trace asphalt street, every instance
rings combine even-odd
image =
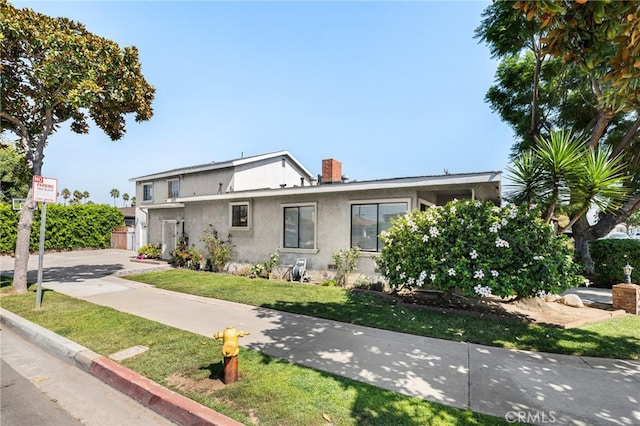
[[[24,339],[4,326],[0,333],[2,367],[1,374],[2,387],[0,425],[5,426],[73,426],[77,425],[96,426],[150,426],[175,425],[172,422],[145,407],[101,381],[72,365],[65,363]]]

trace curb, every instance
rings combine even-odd
[[[0,323],[64,362],[75,366],[99,379],[108,385],[130,397],[144,406],[181,425],[237,426],[242,424],[226,416],[172,391],[145,377],[109,359],[94,352],[83,346],[4,309],[0,307]]]

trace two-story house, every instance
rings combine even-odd
[[[286,150],[273,153],[173,170],[132,178],[136,186],[138,245],[162,243],[163,258],[168,259],[181,234],[189,235],[189,243],[202,248],[200,237],[210,225],[223,237],[231,235],[236,254],[235,260],[240,263],[265,262],[273,252],[279,252],[282,264],[293,264],[296,258],[306,258],[308,269],[319,271],[329,270],[333,252],[358,245],[362,254],[357,270],[365,274],[375,274],[374,256],[382,249],[378,234],[389,227],[393,218],[415,208],[423,209],[436,205],[441,205],[455,198],[489,200],[499,205],[501,201],[501,172],[488,172],[385,179],[365,181],[349,181],[342,173],[342,164],[334,159],[322,160],[322,173],[315,177]]]

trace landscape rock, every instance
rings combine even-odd
[[[578,295],[574,294],[568,294],[561,298],[562,303],[563,303],[568,306],[581,308],[585,307],[582,301]]]

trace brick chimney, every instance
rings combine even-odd
[[[321,182],[322,184],[329,183],[337,183],[341,182],[342,174],[342,165],[340,161],[333,159],[324,159],[322,162],[322,175]]]

